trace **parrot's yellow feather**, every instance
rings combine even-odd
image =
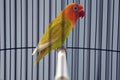
[[[40,51],[38,57],[36,59],[34,64],[37,64],[39,61],[40,60],[49,52],[52,50],[62,46],[62,45],[68,36],[72,29],[72,25],[73,26],[70,22],[69,20],[63,19],[59,19],[61,20],[57,19],[57,20],[54,20],[50,23],[45,32],[41,38],[39,42],[39,45],[42,45],[48,42],[51,44],[44,49],[45,50]],[[56,40],[52,43],[49,42],[51,42],[53,41],[51,40]],[[58,16],[57,18],[59,18]]]
[[[53,21],[52,19],[52,21],[48,26],[45,31],[45,32],[40,39],[39,43],[38,44],[38,45],[33,52],[33,54],[38,53],[39,53],[34,63],[35,64],[37,64],[39,61],[40,60],[48,53],[50,52],[50,51],[62,46],[64,42],[67,38],[69,34],[72,30],[72,29],[74,26],[76,22],[79,17],[83,17],[84,15],[84,13],[83,6],[79,4],[75,3],[72,3],[70,4],[63,9]]]

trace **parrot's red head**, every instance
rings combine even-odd
[[[77,19],[81,17],[81,18],[84,17],[85,13],[83,9],[83,6],[79,4],[75,3],[72,3],[68,5],[68,7],[67,5],[63,11],[63,16],[68,19],[73,23],[71,24],[76,24],[74,23],[78,20]]]

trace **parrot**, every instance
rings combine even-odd
[[[53,50],[63,46],[64,43],[67,38],[74,27],[76,22],[79,18],[83,18],[85,14],[85,12],[82,5],[77,3],[71,3],[69,4],[62,10],[61,11],[56,17],[56,18],[51,21],[48,25],[45,31],[41,37],[36,48],[33,51],[32,55],[35,55],[33,54],[38,53],[37,57],[34,62],[34,64],[36,64],[48,53]]]

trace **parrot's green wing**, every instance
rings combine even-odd
[[[71,30],[72,30],[71,24],[68,20],[62,19],[55,19],[57,20],[53,20],[46,29],[45,33],[44,33],[39,42],[39,45],[43,45],[47,43],[49,43],[49,45],[54,42],[58,39],[66,38]]]
[[[49,52],[54,49],[62,46],[63,43],[68,36],[71,31],[73,27],[73,26],[70,22],[70,21],[63,19],[58,20],[60,19],[55,19],[57,20],[53,20],[46,29],[45,33],[43,35],[40,40],[38,45],[35,49],[33,53],[33,54],[37,52],[39,52],[39,53],[34,63],[35,64],[37,64],[39,61],[40,60]]]
[[[41,38],[38,45],[34,51],[33,54],[36,54],[34,53],[39,52],[50,46],[50,45],[59,40],[60,41],[59,39],[61,39],[61,46],[65,40],[72,29],[72,25],[71,24],[68,20],[57,18],[51,22],[46,29],[45,32]]]

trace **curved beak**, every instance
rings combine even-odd
[[[83,9],[79,11],[79,17],[83,18],[85,15],[85,11]]]

